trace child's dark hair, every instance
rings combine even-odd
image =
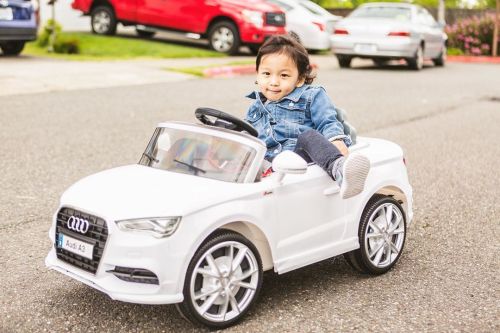
[[[262,59],[265,55],[274,54],[284,54],[290,57],[296,65],[297,67],[300,79],[304,79],[305,84],[311,84],[316,76],[312,72],[307,51],[296,39],[289,35],[273,35],[261,46],[258,52],[256,60],[256,69],[258,70]]]

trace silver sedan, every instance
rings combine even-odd
[[[347,17],[338,23],[332,36],[332,49],[338,59],[339,65],[344,68],[349,67],[352,59],[356,57],[373,59],[378,66],[392,59],[405,59],[409,67],[419,71],[423,66],[424,60],[431,59],[436,66],[444,66],[446,58],[446,45],[447,37],[443,30],[443,25],[437,23],[430,13],[425,9],[417,5],[397,3],[369,3],[359,7]]]

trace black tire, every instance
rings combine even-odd
[[[424,49],[423,45],[419,45],[415,53],[414,57],[406,59],[407,64],[410,69],[418,71],[422,69],[423,68],[424,56]]]
[[[93,33],[103,35],[113,35],[116,33],[117,23],[116,17],[113,9],[109,6],[96,6],[91,12],[91,25]]]
[[[351,64],[352,58],[353,57],[341,55],[337,55],[337,58],[340,68],[349,68]]]
[[[1,48],[4,55],[9,56],[16,56],[20,54],[24,48],[25,44],[25,41],[8,41],[0,44],[0,48]]]
[[[187,271],[183,290],[184,302],[176,304],[176,308],[184,318],[195,324],[200,324],[213,329],[222,329],[233,325],[241,320],[257,299],[262,283],[263,275],[261,258],[255,246],[247,239],[240,234],[229,231],[220,231],[207,239],[196,252],[191,261]],[[242,249],[246,249],[242,260],[234,270],[228,269],[232,264]],[[241,278],[240,282],[255,289],[232,284],[233,279]],[[213,263],[217,266],[217,271],[213,271],[208,259],[210,254],[213,259]],[[191,295],[198,292],[206,295],[195,300]],[[217,278],[210,275],[220,271]],[[205,305],[206,309],[204,313],[200,313]],[[200,273],[199,269],[203,269],[204,273]],[[213,290],[207,294],[207,290]],[[231,264],[227,264],[229,259]],[[206,274],[207,270],[211,274]],[[216,287],[220,291],[215,291]],[[217,319],[222,316],[222,320]],[[241,304],[243,308],[239,309]]]
[[[153,37],[156,33],[155,31],[145,30],[136,28],[136,32],[139,37],[149,39]]]
[[[387,65],[388,61],[389,60],[379,58],[375,58],[373,59],[372,59],[374,63],[377,67],[383,67]]]
[[[360,248],[351,252],[344,254],[346,261],[355,269],[362,273],[377,275],[385,273],[391,269],[399,259],[403,250],[406,237],[406,217],[403,209],[399,203],[391,197],[376,194],[368,202],[363,212],[360,222],[358,235],[359,239]],[[382,222],[385,222],[382,217],[390,210],[391,223],[395,217],[395,227],[392,234],[388,231],[392,228],[388,224],[376,232],[370,232],[381,226],[377,226],[377,220],[382,218]],[[395,247],[398,251],[397,253],[393,252]],[[388,244],[394,245],[394,249]],[[382,235],[387,231],[386,236]],[[371,247],[378,248],[375,250]],[[382,236],[375,236],[378,234]]]
[[[446,60],[447,50],[446,45],[443,45],[442,51],[438,57],[433,59],[432,60],[435,66],[440,67],[444,67],[446,62]]]
[[[257,55],[261,45],[259,44],[247,44],[247,45],[250,50],[250,51],[253,55]]]
[[[233,22],[229,21],[220,21],[211,26],[208,33],[208,39],[210,47],[214,50],[218,52],[229,54],[236,54],[238,51],[241,43],[238,30],[236,26]]]

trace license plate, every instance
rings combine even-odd
[[[13,13],[12,8],[6,7],[8,8],[0,8],[0,20],[13,20]]]
[[[377,52],[377,48],[376,45],[372,44],[357,44],[355,47],[355,51],[358,53],[366,53],[370,54],[375,53]]]
[[[93,260],[93,251],[94,245],[81,241],[63,234],[59,232],[58,237],[57,248],[61,248],[73,253],[84,257]]]

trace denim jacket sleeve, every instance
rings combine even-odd
[[[349,136],[344,134],[344,128],[342,123],[337,118],[337,112],[332,102],[325,91],[321,86],[313,97],[310,106],[311,118],[316,130],[323,134],[328,140],[342,139],[347,146],[353,145]]]

